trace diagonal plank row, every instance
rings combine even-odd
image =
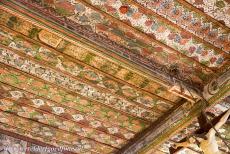
[[[41,63],[47,66],[51,66],[73,77],[77,77],[77,79],[104,91],[106,91],[122,97],[130,101],[134,101],[138,104],[148,107],[154,107],[154,105],[161,104],[160,100],[166,101],[171,104],[175,104],[170,101],[155,95],[151,95],[147,93],[133,89],[133,88],[118,82],[117,81],[105,76],[99,72],[86,67],[84,64],[80,64],[70,60],[62,54],[49,49],[44,46],[41,47],[38,43],[31,42],[21,35],[20,34],[11,32],[4,27],[1,27],[0,36],[1,34],[1,43],[13,49],[16,49],[22,51],[31,57],[43,62]]]
[[[118,50],[115,50],[117,54],[124,53],[123,57],[129,58],[129,55],[139,55],[138,58],[131,59],[132,61],[140,63],[141,65],[145,65],[151,69],[153,64],[150,62],[156,62],[162,65],[170,66],[171,65],[175,65],[175,60],[181,71],[181,75],[185,78],[191,77],[195,83],[200,83],[200,84],[204,81],[209,79],[211,72],[217,69],[211,67],[216,67],[223,66],[226,62],[226,53],[217,53],[213,54],[208,48],[203,49],[201,45],[198,49],[198,47],[192,47],[191,52],[187,49],[183,49],[183,51],[177,51],[176,47],[174,49],[164,44],[160,43],[156,43],[155,39],[154,39],[148,35],[141,33],[137,30],[128,26],[119,20],[115,20],[115,18],[107,17],[108,15],[103,14],[96,10],[92,6],[88,6],[86,3],[81,1],[82,2],[76,2],[73,4],[68,3],[70,2],[65,2],[68,7],[73,7],[72,12],[78,12],[78,13],[67,18],[69,21],[64,22],[67,24],[72,22],[73,24],[84,25],[82,28],[87,27],[91,27],[83,31],[85,32],[81,34],[86,36],[84,37],[89,37],[89,39],[93,39],[96,34],[101,36],[92,41],[97,41],[105,35],[107,37],[113,42],[109,43],[105,42],[105,39],[100,42],[101,44],[104,41],[106,47],[111,44],[113,45],[112,49],[116,49],[116,44]],[[88,18],[95,16],[99,17],[99,22],[95,19],[90,19],[86,23],[82,23],[80,19],[84,16]],[[43,9],[39,11],[41,12],[47,9],[43,7],[36,8],[37,5],[33,4],[28,4],[28,7],[34,5],[35,9]],[[90,34],[95,33],[92,37],[86,35],[88,29]],[[79,10],[75,10],[75,5],[79,8]],[[185,42],[190,42],[189,39],[185,39]],[[55,13],[51,17],[55,19]],[[159,33],[160,37],[165,35]],[[120,44],[125,47],[123,50]],[[60,22],[62,18],[56,20]],[[142,46],[143,42],[146,45]],[[127,38],[124,40],[125,36]],[[45,12],[50,14],[49,12]],[[99,34],[103,34],[102,36]]]
[[[35,136],[35,137],[40,139],[41,140],[48,141],[55,146],[60,145],[61,143],[62,147],[64,145],[73,148],[78,153],[84,153],[88,152],[95,153],[101,153],[105,152],[108,153],[113,151],[114,149],[110,147],[101,144],[97,144],[94,142],[76,135],[74,135],[65,131],[50,127],[47,127],[47,125],[43,124],[17,116],[16,115],[5,112],[2,110],[0,110],[0,122],[5,124],[11,127],[11,129],[15,127],[24,130],[25,133],[31,136]],[[1,125],[0,128],[4,127],[4,125]],[[17,131],[19,130],[15,131],[13,132],[19,132]]]
[[[179,98],[168,92],[166,88],[156,83],[153,83],[147,79],[139,76],[133,72],[126,70],[120,66],[114,65],[104,59],[99,58],[92,54],[90,54],[82,48],[74,45],[59,38],[63,41],[56,49],[57,51],[62,52],[81,61],[86,62],[82,63],[73,59],[69,60],[64,54],[58,53],[44,45],[38,42],[34,42],[28,41],[28,39],[17,33],[9,32],[6,28],[2,27],[2,40],[5,40],[2,43],[13,48],[19,49],[25,51],[29,55],[34,57],[38,60],[43,60],[49,62],[49,64],[74,75],[87,80],[92,83],[95,83],[97,86],[109,88],[116,93],[127,97],[127,99],[133,99],[139,102],[148,106],[151,106],[151,102],[156,102],[149,97],[155,97],[144,92],[133,89],[133,86],[124,85],[124,82],[120,81],[116,81],[109,79],[108,74],[110,74],[116,77],[125,81],[125,84],[130,83],[143,89],[149,91],[157,96],[156,97],[160,96],[160,99],[167,101],[166,99],[176,101]],[[36,38],[37,36],[33,39],[42,39],[41,34],[42,36],[44,32],[47,35],[54,35],[46,31],[41,30],[40,28],[33,25],[20,19],[17,19],[20,24],[14,27],[10,27],[30,37],[30,32],[35,30],[41,31],[40,37]],[[9,18],[14,17],[9,14],[3,14],[2,17],[2,23],[7,24],[5,21],[9,20]],[[105,75],[97,70],[91,70],[91,67],[86,67],[86,63],[88,63],[94,67],[95,67],[106,72],[106,78]],[[137,96],[144,96],[142,98]],[[61,45],[63,44],[69,44],[67,45]],[[106,70],[108,66],[109,70]],[[167,99],[162,98],[164,97]]]

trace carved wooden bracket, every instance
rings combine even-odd
[[[230,81],[230,70],[227,71],[223,74],[217,78],[212,80],[211,82],[204,87],[203,94],[204,98],[207,100],[217,93],[220,89],[222,86]]]
[[[191,102],[194,103],[199,101],[200,99],[200,95],[196,91],[192,89],[188,89],[187,87],[182,84],[180,86],[177,82],[176,84],[172,86],[169,90],[170,92],[174,93],[174,94],[186,99]]]

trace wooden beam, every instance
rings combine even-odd
[[[117,59],[123,64],[125,68],[135,68],[133,71],[140,73],[144,75],[154,81],[161,84],[166,85],[171,89],[173,86],[173,89],[178,89],[177,85],[181,85],[192,92],[194,96],[199,95],[203,86],[199,84],[192,83],[192,81],[184,80],[183,81],[184,77],[180,73],[176,75],[173,74],[170,69],[165,66],[153,61],[150,61],[141,56],[137,57],[134,55],[130,56],[136,59],[144,58],[142,59],[146,62],[142,63],[138,62],[130,61],[114,53],[115,49],[116,48],[112,48],[107,45],[101,45],[100,43],[87,40],[82,36],[78,35],[77,30],[73,31],[63,26],[56,21],[51,23],[52,20],[47,21],[40,17],[44,17],[44,11],[39,14],[35,12],[42,11],[35,7],[29,9],[35,11],[32,13],[25,7],[32,6],[29,2],[25,2],[21,0],[14,1],[10,1],[2,0],[1,2],[3,6],[2,9],[12,12],[16,12],[17,16],[21,16],[28,21],[28,20],[32,23],[46,29],[49,27],[48,29],[53,32],[59,36],[62,35],[61,37],[65,36],[65,40],[66,39],[76,44],[76,41],[84,43],[84,47],[88,45],[92,51],[92,46],[94,51],[98,51],[95,53],[107,58],[116,60]],[[173,92],[180,96],[183,95],[176,90]],[[189,99],[189,96],[187,96],[186,92],[183,92],[184,97]],[[126,52],[129,50],[125,48]],[[174,88],[175,84],[177,88]],[[31,18],[32,15],[32,20]],[[117,50],[120,51],[122,50]]]
[[[190,124],[191,121],[199,115],[203,108],[202,107],[204,102],[202,101],[198,101],[190,110],[189,108],[190,112],[188,116],[185,116],[180,120],[173,124],[173,126],[168,126],[168,128],[162,131],[160,135],[155,138],[153,138],[152,142],[150,142],[141,148],[139,149],[138,153],[145,153],[149,151],[150,149],[154,149],[161,144],[177,133],[177,132],[181,130]],[[225,98],[230,95],[230,79],[228,78],[223,84],[219,86],[219,91],[215,93],[212,97],[208,99],[208,107],[209,107],[217,103]],[[223,78],[223,76],[222,76],[217,79]]]
[[[182,102],[185,100],[182,100],[181,105],[176,107],[173,109],[163,117],[156,122],[152,123],[151,126],[141,133],[135,136],[133,140],[129,140],[131,141],[119,151],[116,153],[122,154],[145,153],[146,153],[150,150],[154,149],[179,131],[188,125],[203,109],[203,105],[205,102],[201,100],[192,105],[188,102]],[[216,103],[230,95],[230,77],[228,76],[230,71],[227,71],[227,72],[218,78],[216,79],[217,83],[218,90],[211,96],[210,97],[204,96],[208,101],[208,106],[210,106]],[[206,92],[206,89],[204,89],[204,92]]]
[[[167,112],[164,116],[160,118],[155,122],[150,125],[147,129],[138,134],[132,139],[131,138],[130,142],[126,145],[119,151],[116,153],[123,154],[129,154],[136,153],[143,147],[147,145],[155,138],[159,135],[160,135],[162,131],[166,129],[170,126],[177,122],[179,120],[183,118],[186,114],[186,112],[184,112],[184,104],[189,103],[184,99],[182,99],[176,106]]]

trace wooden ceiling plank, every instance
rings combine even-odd
[[[155,16],[163,22],[173,26],[182,31],[184,31],[190,35],[194,38],[208,47],[212,48],[213,49],[215,50],[213,51],[218,51],[218,53],[222,53],[223,54],[227,57],[229,57],[228,53],[225,52],[227,51],[224,51],[218,47],[219,46],[212,44],[214,43],[211,43],[204,38],[202,38],[202,37],[198,35],[193,33],[181,26],[178,25],[180,24],[173,23],[170,19],[170,17],[167,17],[169,18],[162,16],[164,15],[160,15],[156,12],[149,8],[144,7],[144,4],[140,2],[137,1],[139,0],[127,0],[131,3],[139,7],[146,12],[147,12],[152,15]],[[182,1],[180,0],[180,2],[179,3],[183,1],[182,5],[183,6],[184,6],[183,4],[188,2],[182,0]],[[224,29],[227,27],[223,28]],[[188,27],[187,25],[186,27]],[[163,5],[163,2],[162,3]]]
[[[159,45],[169,50],[178,54],[182,57],[185,57],[193,61],[198,65],[204,68],[205,68],[210,71],[215,71],[215,69],[211,68],[208,67],[194,60],[193,58],[186,56],[180,52],[165,44],[155,39],[149,35],[145,35],[147,34],[141,31],[142,30],[137,29],[126,23],[125,23],[109,14],[103,11],[97,7],[95,6],[91,6],[93,5],[89,3],[85,0],[75,0],[80,2],[82,3],[86,6],[98,12],[99,12],[109,19],[112,20],[113,20],[117,23],[119,23],[118,26],[121,25],[124,27],[127,27],[127,29],[131,29],[136,33],[140,34],[144,38],[150,40],[158,45]],[[131,3],[132,3],[132,0],[127,0]],[[142,8],[143,10],[143,7]]]
[[[164,83],[160,82],[161,84],[166,85],[166,83]],[[159,83],[159,82],[158,80],[157,83]],[[69,55],[68,54],[68,56],[69,56]],[[152,80],[152,77],[151,78]]]
[[[230,31],[230,28],[226,26],[222,23],[215,19],[209,15],[207,14],[195,7],[191,4],[184,0],[175,0],[177,1],[188,8],[197,13],[203,15],[201,16],[205,16],[207,19],[216,24],[222,28],[228,31]]]
[[[43,46],[51,51],[55,53],[59,56],[63,56],[66,60],[67,59],[72,62],[78,64],[82,65],[86,67],[88,67],[96,72],[100,72],[100,74],[118,82],[121,84],[124,84],[136,89],[141,92],[145,94],[146,92],[149,95],[153,96],[151,97],[156,97],[165,102],[169,103],[173,105],[176,103],[174,102],[173,102],[158,95],[154,93],[150,93],[150,92],[135,86],[136,85],[133,85],[116,77],[109,74],[107,74],[103,72],[97,68],[94,67],[83,62],[73,58],[68,55],[64,54],[56,49],[52,47],[48,46],[45,43],[37,41],[37,40],[29,38],[23,34],[19,32],[4,26],[0,24],[0,28],[1,27],[8,30],[7,31],[13,32],[17,34],[19,36],[26,40],[26,41],[31,42],[38,45]]]
[[[166,76],[166,78],[167,78],[167,77]],[[181,82],[180,81],[180,83],[181,83]]]
[[[58,87],[62,88],[76,96],[76,95],[90,101],[101,104],[101,105],[109,107],[114,110],[125,113],[132,116],[137,117],[144,120],[151,121],[150,115],[154,114],[152,110],[139,107],[135,104],[132,104],[123,100],[122,101],[125,105],[132,106],[138,109],[147,114],[148,113],[144,119],[139,113],[135,113],[132,111],[127,110],[113,104],[105,102],[105,98],[107,95],[106,93],[102,93],[100,97],[96,95],[94,96],[90,93],[89,92],[89,91],[91,87],[88,87],[88,91],[84,91],[80,89],[80,90],[74,87],[75,86],[82,86],[82,83],[81,83],[58,72],[51,69],[46,68],[42,68],[46,70],[45,71],[44,73],[40,73],[35,71],[32,71],[28,68],[27,70],[23,70],[13,62],[0,61],[3,63],[11,67],[13,67],[20,71],[22,71],[28,74],[38,78],[43,81],[45,81],[57,87]],[[30,65],[37,65],[38,69],[44,65],[35,62],[26,60],[26,59],[30,59],[30,57],[24,56],[16,51],[11,49],[7,49],[7,47],[0,45],[0,48],[5,49],[11,54],[15,54],[15,56],[19,56],[22,63],[30,63]],[[53,79],[42,76],[45,72],[55,77],[55,81],[53,81]],[[61,80],[63,83],[57,81],[58,77],[61,78],[59,77],[67,78],[68,83],[65,83],[63,79]],[[107,101],[113,102],[108,97]],[[118,100],[115,102],[119,103]],[[103,96],[103,101],[102,99]]]
[[[98,86],[96,86],[90,82],[86,80],[86,81],[76,76],[71,74],[71,73],[67,71],[68,72],[64,73],[63,70],[57,70],[62,72],[63,72],[63,73],[70,76],[76,79],[77,80],[84,82],[82,83],[87,83],[87,84],[92,86],[101,90],[101,91],[108,92],[108,89],[103,88]],[[148,108],[152,109],[157,112],[160,113],[160,109],[158,112],[158,109],[154,109],[154,108],[143,105],[138,102],[134,102],[134,100],[132,101],[128,100],[129,99],[124,97],[126,96],[121,96],[114,94],[114,95],[125,99],[128,101],[132,102],[133,104],[135,103],[140,104],[141,107],[148,109]],[[164,99],[161,97],[155,97],[153,98],[158,98],[163,101],[167,103],[174,104],[176,104],[166,99]],[[32,53],[30,56],[30,52],[29,54],[28,52],[29,56],[23,53],[22,54],[22,55],[27,57],[28,59],[33,60],[35,59],[33,58],[31,58]],[[50,67],[50,64],[48,63],[44,60],[43,62],[42,60],[42,65],[49,67]],[[18,54],[22,52],[18,50],[15,50],[17,54],[18,52]],[[35,60],[36,62],[41,64],[41,62]],[[9,50],[13,50],[15,49],[13,49],[6,47],[5,48],[11,49]],[[51,68],[56,70],[56,68],[53,67]],[[20,35],[18,36],[22,37],[24,36]],[[61,55],[56,55],[59,56]],[[1,24],[0,26],[1,28]],[[53,49],[52,51],[54,51]],[[65,69],[64,67],[63,69]]]
[[[111,90],[100,87],[94,85],[86,80],[84,80],[78,77],[74,76],[71,74],[67,72],[64,72],[64,71],[57,68],[51,67],[50,66],[46,61],[38,61],[30,56],[29,56],[23,52],[19,50],[13,49],[0,44],[0,47],[7,49],[14,52],[14,53],[19,55],[21,57],[25,59],[27,59],[31,61],[32,62],[36,63],[49,69],[51,69],[57,72],[61,72],[63,74],[67,76],[65,77],[69,77],[78,82],[84,83],[100,90],[102,93],[106,93]],[[113,94],[114,96],[131,103],[134,104],[138,104],[138,106],[147,110],[153,110],[157,112],[157,113],[161,112],[151,107],[148,107],[142,104],[141,104],[138,102],[131,101],[124,97],[125,96],[120,96],[116,94]]]
[[[65,118],[62,116],[47,112],[38,108],[31,107],[31,106],[22,101],[19,101],[11,98],[7,98],[3,96],[0,100],[2,103],[6,102],[13,105],[0,106],[0,109],[5,112],[8,112],[19,117],[27,118],[29,119],[45,125],[49,127],[55,128],[55,129],[64,131],[68,133],[86,138],[95,142],[98,143],[106,145],[116,149],[120,148],[121,145],[113,145],[110,143],[115,142],[116,142],[117,136],[110,135],[100,131],[96,130],[95,136],[89,137],[87,136],[90,136],[90,130],[87,130],[86,133],[76,131],[78,128],[79,130],[86,129],[87,129],[87,126],[75,122]],[[32,115],[34,113],[38,113],[43,116],[45,117],[40,119],[33,116],[29,117],[29,118],[25,115],[23,115],[23,108],[24,110],[25,108],[24,113],[28,115]],[[49,120],[55,120],[53,119],[58,120],[55,122],[62,122],[63,127],[64,126],[68,126],[66,128],[62,127],[61,128],[53,123],[53,125],[51,121],[49,124]],[[105,141],[100,141],[100,135],[103,136],[109,137],[111,142]],[[14,111],[10,111],[11,108],[14,108]],[[71,127],[75,129],[77,129],[75,130],[71,130]],[[70,126],[66,124],[64,123],[68,123]],[[46,119],[45,115],[47,115]]]
[[[26,118],[20,117],[16,115],[0,110],[1,118],[1,123],[3,123],[10,126],[10,128],[15,128],[15,127],[23,130],[27,132],[26,133],[30,134],[34,134],[33,138],[37,138],[34,136],[38,136],[44,140],[46,138],[47,140],[47,136],[43,135],[39,135],[42,133],[46,133],[44,132],[46,131],[37,133],[36,131],[32,130],[31,129],[37,125],[39,129],[42,128],[46,128],[46,129],[55,131],[56,134],[64,134],[67,136],[72,136],[69,140],[65,139],[64,135],[62,136],[63,138],[58,137],[54,135],[53,138],[49,141],[48,142],[52,144],[54,142],[60,142],[60,143],[64,142],[65,145],[70,148],[74,148],[74,147],[76,143],[72,143],[71,139],[72,141],[74,138],[76,142],[80,142],[77,140],[83,140],[87,141],[87,139],[82,138],[79,136],[74,135],[58,129],[50,127],[48,124],[48,126],[32,120],[30,120]],[[92,147],[92,149],[86,151],[91,151],[94,153],[101,153]],[[3,122],[3,118],[5,120],[9,120],[10,122],[11,123]],[[26,124],[27,124],[28,127],[24,127],[22,126]],[[105,145],[99,144],[100,146],[105,147],[106,147]],[[16,126],[14,123],[16,123],[21,124]],[[95,142],[89,141],[89,143],[93,143]],[[109,147],[108,147],[111,151],[113,149]],[[15,131],[13,132],[18,132],[16,131]],[[25,123],[23,123],[24,121]],[[49,132],[48,130],[47,132]],[[97,142],[96,144],[98,144]],[[2,116],[3,115],[5,116]]]
[[[39,78],[33,76],[24,72],[22,72],[19,70],[15,68],[0,63],[0,64],[2,71],[5,70],[7,71],[5,72],[13,71],[11,72],[15,72],[15,74],[20,75],[23,77],[28,77],[33,80],[39,83],[39,84],[41,83],[45,83],[50,87],[52,87],[52,89],[56,89],[57,92],[59,89],[63,89],[65,88],[53,87],[56,86],[51,83],[48,83],[44,81]],[[42,95],[38,93],[35,94],[41,96],[42,96],[49,99],[50,101],[52,98],[52,94],[51,96],[47,95],[49,96]],[[146,124],[150,123],[149,122],[145,120],[138,118],[132,117],[135,119],[137,119],[142,122]],[[74,96],[76,95],[72,92],[70,92],[66,93],[75,97],[73,98],[79,98]],[[11,83],[9,80],[9,82],[5,80],[3,80],[0,78],[1,79],[0,81],[5,83],[9,84]],[[122,112],[120,112],[124,114],[123,115],[127,116],[128,114]],[[30,89],[22,89],[27,91]],[[25,87],[23,88],[27,88],[29,87]],[[75,108],[74,106],[71,107]],[[60,102],[62,101],[57,101]],[[107,107],[110,108],[112,107]],[[119,119],[122,120],[124,119]],[[113,122],[115,122],[114,120]]]
[[[123,22],[109,14],[104,11],[100,10],[102,9],[96,6],[92,6],[87,0],[76,0],[82,3],[86,6],[98,12],[102,12],[102,14],[108,18],[117,22],[118,24],[119,22],[118,26],[121,25],[124,27],[128,27],[133,30],[137,33],[144,37],[146,39],[150,39],[150,40],[158,45],[162,46],[167,49],[173,52],[175,52],[183,57],[185,57],[192,60],[193,61],[198,65],[205,68],[209,70],[215,71],[218,69],[208,67],[203,64],[198,62],[192,58],[185,55],[171,47],[163,43],[158,40],[154,39],[150,35],[146,35],[146,33],[142,32],[143,31],[137,29],[133,27],[129,24]],[[148,10],[149,13],[165,20],[164,22],[172,24],[175,24],[163,18],[159,15],[154,13],[152,10]],[[128,0],[129,3],[135,5],[141,9],[146,10],[146,8],[145,8],[138,3],[137,3],[132,0]],[[229,56],[226,53],[218,48],[211,45],[214,49],[215,47],[215,51],[217,51],[221,53],[225,54],[225,56]],[[204,41],[199,38],[201,42],[202,41],[203,42]],[[181,27],[180,30],[182,30],[184,31]],[[176,27],[178,27],[177,24]],[[194,35],[193,33],[192,35]]]
[[[150,9],[147,8],[142,5],[134,0],[129,0],[127,1],[134,5],[143,10],[146,12],[147,12],[151,15],[155,16],[163,22],[173,26],[174,27],[178,29],[187,33],[200,42],[204,44],[213,49],[219,53],[223,54],[228,57],[229,56],[225,53],[227,52],[225,52],[212,44],[211,43],[206,41],[185,29],[172,22],[166,18],[163,17]]]
[[[123,139],[127,139],[120,133],[124,133],[125,134],[129,132],[134,133],[136,133],[135,132],[131,130],[124,127],[119,126],[113,123],[102,121],[98,118],[93,116],[88,115],[83,112],[77,110],[68,106],[55,102],[52,100],[50,100],[41,96],[38,96],[34,94],[18,88],[11,85],[5,84],[7,83],[0,82],[0,89],[1,93],[0,95],[1,97],[12,98],[10,93],[9,91],[17,91],[21,92],[24,96],[23,101],[19,103],[23,103],[24,99],[26,100],[24,101],[29,101],[33,102],[33,100],[40,100],[44,102],[46,107],[40,107],[40,111],[41,110],[48,113],[53,114],[51,107],[49,105],[53,106],[58,107],[64,108],[66,111],[65,115],[60,117],[73,121],[76,121],[82,125],[83,125],[86,127],[92,128],[102,132],[104,132],[111,135],[111,136],[118,137]],[[87,119],[86,116],[93,121],[98,121],[102,123],[102,124],[101,128],[103,129],[93,127],[90,123],[90,120]],[[113,134],[109,133],[109,128],[118,128],[118,133]],[[70,115],[81,115],[83,119],[78,121],[74,119],[75,118]],[[37,106],[27,102],[27,105],[38,108],[37,107]],[[3,88],[7,89],[7,91],[3,89]],[[66,115],[67,113],[68,115],[68,116]]]
[[[4,129],[0,128],[0,133],[8,136],[14,137],[14,138],[22,140],[27,142],[32,143],[39,146],[50,148],[61,148],[62,147],[58,147],[51,145],[53,144],[47,143],[45,143],[38,140],[34,139],[33,138],[22,135],[15,132],[9,131],[8,129]],[[76,154],[78,153],[74,153],[69,151],[63,151],[62,150],[63,154]],[[0,124],[2,124],[1,122]],[[58,149],[60,150],[62,149]]]

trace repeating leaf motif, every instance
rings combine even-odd
[[[56,49],[59,51],[64,53],[74,58],[92,66],[108,74],[112,75],[133,85],[138,86],[138,87],[146,90],[152,93],[158,89],[162,89],[160,93],[158,93],[159,96],[167,98],[171,100],[176,100],[179,98],[170,93],[161,85],[157,83],[150,80],[143,76],[114,63],[106,59],[99,56],[97,56],[87,49],[81,47],[73,44],[67,41],[63,40],[60,44]],[[28,22],[27,22],[20,18],[17,18],[18,22],[18,24],[11,29],[13,29],[29,37],[30,37],[31,30],[32,31],[41,31],[41,28],[35,26]],[[0,16],[0,20],[2,24],[7,25],[7,21],[12,17],[12,15],[6,12],[1,12]],[[50,56],[54,54],[44,54],[45,57],[41,57],[41,55],[34,55],[34,54],[38,53],[38,52],[31,54],[35,56],[35,58],[39,60],[42,58],[48,60],[50,60]],[[22,46],[24,42],[22,38],[20,39],[15,38],[14,41],[15,42],[17,47],[19,47],[23,48],[23,46]],[[106,78],[104,81],[106,83],[103,83],[111,88],[110,84],[111,85],[115,88],[114,86],[115,84]],[[10,34],[9,37],[6,32],[5,34],[2,30],[1,34],[3,38],[4,35],[4,37],[13,39]],[[37,51],[39,47],[36,45],[32,45],[33,49],[31,52]],[[70,70],[76,75],[80,73],[78,72],[73,69]],[[6,41],[3,41],[3,44],[5,44],[9,45],[10,41],[10,40]],[[31,48],[31,45],[27,46],[25,44],[24,48]],[[132,74],[132,78],[127,78],[128,74]],[[33,34],[35,40],[36,38],[37,40],[37,35]],[[25,49],[26,53],[32,49]],[[62,64],[60,67],[57,63],[57,67],[63,68]],[[100,74],[96,80],[101,78]],[[39,51],[43,51],[43,48]],[[52,61],[55,63],[58,61]],[[51,61],[49,64],[53,64]],[[47,50],[44,51],[45,53]],[[2,29],[4,29],[3,26]],[[14,47],[14,42],[13,45]],[[90,68],[85,68],[88,69]]]
[[[0,99],[0,109],[7,112],[14,113],[25,118],[32,119],[45,124],[55,127],[59,128],[59,129],[67,131],[80,135],[80,136],[90,138],[102,143],[111,145],[112,146],[117,148],[121,148],[122,145],[124,145],[125,141],[123,140],[98,131],[95,131],[94,129],[86,127],[82,125],[77,124],[72,121],[72,122],[51,114],[42,112],[39,110],[30,107],[17,101],[3,98],[4,99]],[[55,111],[54,110],[55,114],[60,115],[60,112]],[[62,113],[65,113],[64,108],[62,108]],[[57,108],[61,109],[61,107],[55,107]],[[90,123],[94,122],[96,121],[90,121],[92,122]],[[97,127],[101,127],[101,124],[100,126]],[[50,108],[56,108],[52,107]]]
[[[118,42],[132,51],[163,65],[173,65],[177,64],[181,70],[181,72],[188,74],[183,76],[185,77],[189,75],[194,81],[198,82],[202,82],[204,79],[199,76],[197,72],[201,72],[205,75],[209,74],[209,72],[199,67],[190,59],[184,56],[179,55],[175,52],[170,51],[170,50],[158,45],[158,44],[143,38],[143,37],[129,29],[125,28],[113,21],[108,19],[97,11],[95,11],[81,3],[81,2],[76,1],[71,5],[76,5],[85,9],[78,11],[77,9],[75,15],[67,17],[77,23],[85,25],[90,26],[93,31],[94,29],[96,33],[101,34],[101,33],[115,42]],[[103,11],[109,11],[109,13],[116,16],[120,15],[114,7],[109,4],[117,2],[115,1],[109,2],[103,5],[100,3],[103,7],[102,6]],[[92,18],[92,14],[96,14],[101,17],[97,22],[88,22],[86,23],[74,18],[82,15],[82,14],[90,20]],[[192,53],[183,50],[181,54],[189,54],[189,57],[193,56],[195,60],[199,60],[201,56],[209,56],[207,51],[204,52],[208,54]],[[184,34],[180,34],[186,37],[181,38],[181,43],[187,43],[189,35]],[[199,61],[207,65],[211,63],[205,58]],[[128,6],[124,5],[119,9],[120,11],[124,10],[128,10]],[[141,12],[136,12],[138,13],[133,13],[133,16],[140,18]],[[138,28],[143,26],[141,21],[136,21]],[[148,20],[146,25],[151,25],[154,21]],[[219,57],[218,63],[223,61],[223,59]],[[127,21],[126,18],[121,17],[120,19]],[[162,26],[160,32],[164,31],[164,27],[163,29]],[[182,62],[181,59],[185,60],[187,62]],[[162,37],[165,34],[161,34]],[[195,69],[197,71],[191,71]],[[109,8],[113,8],[112,10]],[[176,45],[176,49],[178,48]],[[132,23],[133,21],[129,22]]]
[[[209,61],[205,65],[209,67],[218,67],[222,66],[224,61],[226,61],[222,53],[218,53],[215,49],[209,47],[202,42],[194,38],[189,35],[184,36],[182,30],[176,28],[169,24],[167,24],[160,20],[154,15],[141,11],[141,8],[126,1],[117,0],[113,0],[112,4],[110,0],[88,0],[91,4],[100,7],[104,7],[108,6],[114,9],[114,13],[107,9],[106,12],[111,14],[116,18],[123,21],[129,21],[130,25],[142,31],[147,34],[152,34],[156,40],[158,40],[163,43],[169,46],[191,58],[200,62],[203,61]],[[189,52],[183,52],[188,50],[193,47],[196,48],[196,52],[191,53]],[[203,55],[205,54],[201,54],[207,50],[209,54]],[[214,57],[216,61],[211,61]],[[172,18],[174,16],[169,16]],[[158,1],[154,3],[158,3]]]
[[[143,0],[137,0],[139,3],[170,21],[199,37],[204,40],[210,43],[216,47],[228,53],[229,53],[230,49],[228,44],[230,43],[228,38],[229,36],[229,31],[222,27],[217,24],[205,16],[200,13],[198,13],[191,8],[182,4],[176,0],[161,0],[157,1]],[[191,3],[200,8],[204,8],[204,11],[213,16],[215,16],[217,20],[223,20],[228,23],[229,23],[230,16],[228,12],[230,11],[227,6],[227,2],[223,0],[185,0]],[[220,10],[221,6],[226,7]]]
[[[228,0],[195,0],[185,0],[190,3],[192,3],[191,4],[210,16],[219,21],[224,23],[226,26],[230,27],[230,2],[229,4]]]
[[[70,73],[70,74],[78,77],[88,81],[92,84],[94,84],[102,88],[108,89],[112,92],[119,95],[124,96],[129,100],[135,101],[142,104],[147,106],[148,107],[154,107],[159,99],[155,96],[144,93],[122,83],[117,82],[117,81],[112,79],[105,76],[99,72],[95,72],[95,71],[81,64],[75,63],[74,62],[67,59],[60,54],[56,53],[55,53],[44,47],[42,47],[36,44],[29,42],[25,40],[19,36],[15,36],[16,34],[11,33],[6,30],[2,29],[2,31],[0,31],[0,35],[2,36],[2,41],[3,45],[4,43],[3,40],[8,42],[4,44],[11,48],[16,49],[22,51],[28,55],[40,61],[46,62],[50,66],[55,67],[59,69],[64,72],[64,71]],[[165,99],[172,100],[176,98],[177,97],[169,97]],[[157,94],[161,93],[161,92],[165,90],[163,88],[159,88],[160,90]],[[132,95],[129,95],[129,93],[132,93]],[[39,59],[36,57],[40,57]]]
[[[95,116],[103,121],[109,122],[113,121],[113,124],[130,129],[130,130],[139,131],[144,128],[146,128],[149,124],[145,122],[133,117],[127,116],[123,114],[113,111],[106,107],[99,104],[95,104],[94,102],[88,101],[77,96],[73,96],[73,95],[66,92],[63,89],[55,87],[49,84],[39,81],[15,71],[10,68],[5,68],[1,67],[0,70],[1,74],[0,75],[0,81],[14,86],[18,88],[24,87],[23,88],[23,90],[25,90],[34,94],[45,98],[56,102],[66,106],[70,106],[74,109],[86,114],[87,116],[88,120],[92,120],[88,117],[93,116]]]
[[[92,125],[94,121],[98,121],[101,123],[100,127],[96,127],[96,129],[116,136],[120,138],[125,138],[126,133],[128,135],[132,134],[131,138],[132,137],[137,130],[133,129],[133,131],[131,131],[116,125],[113,123],[99,120],[91,115],[88,115],[61,104],[48,100],[46,100],[33,94],[27,92],[2,83],[0,81],[0,93],[1,91],[0,98],[8,98],[12,100],[21,102],[32,107],[37,108],[43,111],[55,114],[57,114],[52,108],[56,107],[63,108],[64,112],[64,113],[60,114],[60,116],[65,118],[66,119],[71,120],[86,126],[89,127],[95,127],[95,125]],[[130,138],[126,138],[126,139],[130,139]]]
[[[29,1],[17,0],[15,1],[4,1],[0,13],[0,131],[7,131],[59,147],[70,147],[73,152],[85,154],[97,153],[115,153],[142,131],[161,119],[174,107],[180,105],[186,92],[183,87],[192,86],[201,90],[211,80],[225,71],[229,65],[228,56],[230,49],[228,28],[199,12],[194,8],[190,8],[188,3],[180,0],[72,0],[37,0]],[[227,0],[214,0],[214,4],[218,11],[226,10]],[[207,0],[186,0],[203,9]],[[171,146],[172,142],[168,141],[157,150],[163,150],[167,146]],[[177,78],[183,84],[177,92]]]
[[[84,139],[76,135],[71,134],[61,130],[55,129],[57,128],[47,127],[46,125],[26,119],[21,118],[12,114],[7,113],[2,111],[0,111],[0,122],[5,124],[11,127],[11,129],[14,127],[25,130],[28,134],[33,134],[30,136],[38,137],[43,140],[47,140],[45,142],[50,141],[48,140],[52,141],[49,143],[54,144],[56,140],[56,142],[61,142],[65,144],[63,145],[68,145],[68,147],[70,147],[74,148],[74,152],[89,152],[91,151],[97,153],[102,153],[104,152],[109,153],[116,149],[114,149],[108,146],[99,143],[95,144],[96,143],[92,141],[87,139]],[[5,126],[0,126],[0,127],[4,127]],[[17,132],[19,131],[15,131],[13,132]]]
[[[95,101],[98,102],[108,105],[116,109],[121,110],[138,117],[143,118],[150,120],[155,120],[157,115],[150,110],[145,109],[138,106],[118,97],[111,95],[110,93],[102,92],[97,89],[93,87],[66,75],[62,73],[57,72],[57,71],[41,65],[18,55],[9,50],[3,49],[5,48],[0,48],[0,55],[1,53],[0,61],[19,69],[26,72],[34,75],[47,81],[67,88],[74,92],[86,97],[90,98]]]

